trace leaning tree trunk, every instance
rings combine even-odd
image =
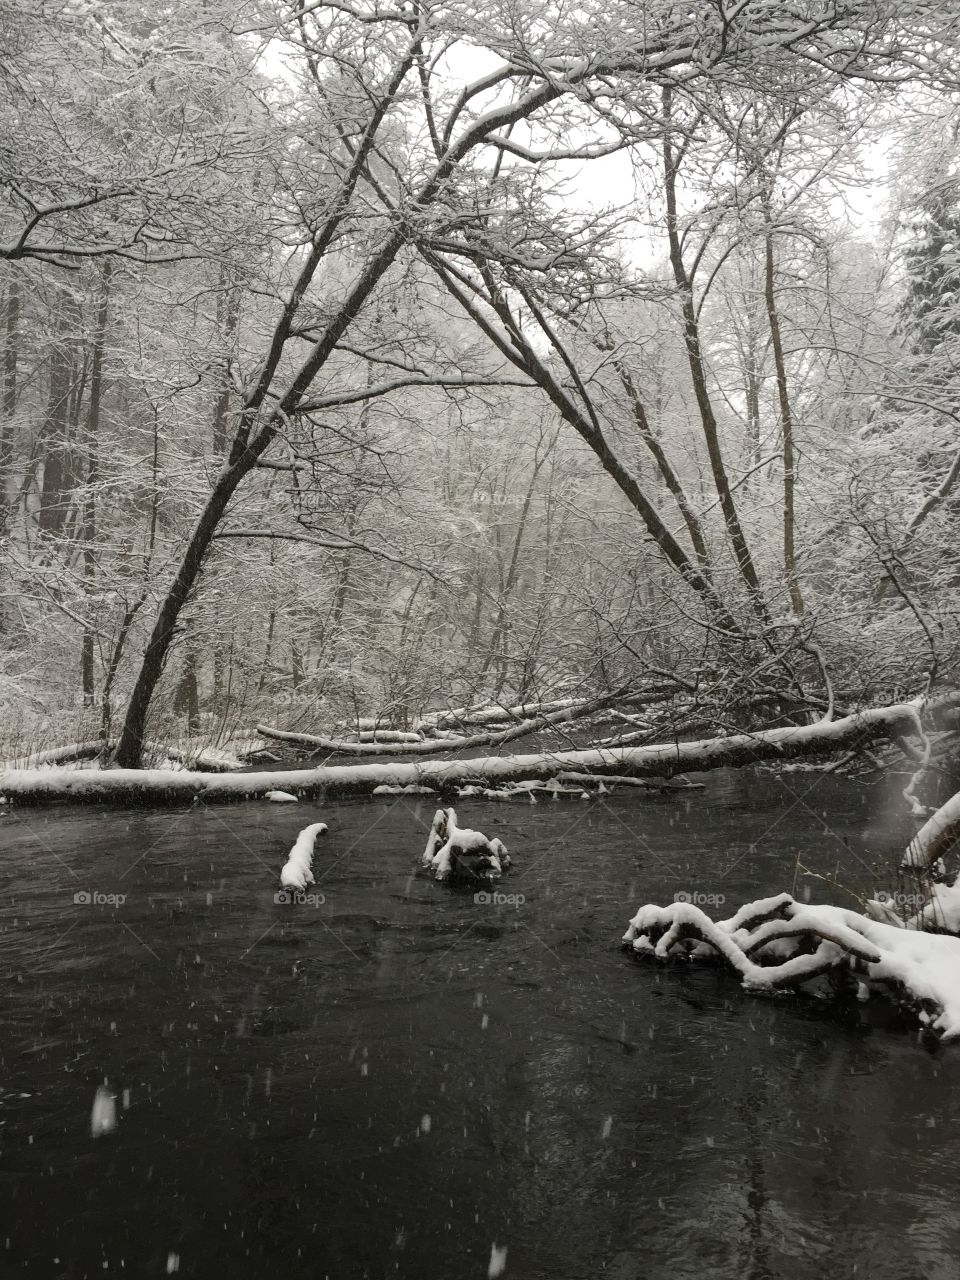
[[[241,482],[254,466],[256,459],[242,458],[222,471],[192,534],[176,575],[163,601],[146,649],[128,707],[113,761],[116,766],[132,768],[139,764],[145,732],[147,715],[154,691],[162,673],[182,610],[199,576],[206,553],[229,502]]]
[[[144,654],[112,763],[123,768],[139,765],[149,707],[172,642],[180,614],[198,579],[213,537],[234,493],[297,410],[312,383],[408,239],[406,225],[393,228],[362,269],[316,342],[264,423],[260,414],[272,391],[304,297],[336,237],[354,191],[364,173],[379,130],[421,48],[425,26],[420,24],[371,114],[358,143],[350,149],[351,162],[329,216],[317,233],[274,329],[259,376],[240,409],[230,453],[194,529],[170,589],[164,599]],[[418,193],[422,202],[431,202],[460,158],[455,147],[446,154]],[[473,142],[469,133],[463,151],[468,151]]]
[[[669,128],[663,134],[663,152],[666,222],[670,261],[681,304],[687,360],[716,492],[741,576],[748,590],[752,604],[762,620],[767,621],[767,611],[757,570],[740,520],[720,444],[720,431],[707,384],[707,369],[693,293],[693,279],[684,262],[677,203],[677,178],[683,152],[674,149],[669,127],[672,105],[672,90],[666,87],[662,94],[663,112]]]

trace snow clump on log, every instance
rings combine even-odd
[[[317,836],[327,831],[327,825],[323,823],[316,823],[308,826],[300,832],[281,871],[280,880],[282,888],[302,891],[315,882],[311,867],[313,851]]]

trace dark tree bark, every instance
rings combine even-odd
[[[38,528],[42,533],[56,535],[62,531],[67,511],[67,457],[70,404],[74,373],[73,350],[67,339],[66,326],[61,320],[53,339],[49,370],[47,406],[40,438],[43,468],[37,520]]]
[[[195,649],[191,643],[186,643],[181,673],[174,699],[174,710],[186,717],[188,733],[196,733],[199,728],[199,700],[197,658]]]
[[[8,495],[14,440],[12,419],[16,409],[18,388],[19,327],[21,307],[19,282],[13,269],[7,291],[4,320],[4,345],[2,379],[2,388],[0,392],[0,537],[4,535],[10,514]]]
[[[96,576],[96,485],[98,478],[98,460],[103,383],[103,371],[110,293],[111,261],[106,260],[101,277],[101,297],[96,319],[91,367],[86,439],[87,460],[82,532],[83,548],[83,571],[84,591],[88,598],[92,595]],[[95,700],[95,648],[96,628],[89,622],[83,629],[81,652],[81,677],[83,704],[91,707]]]
[[[785,358],[776,299],[774,243],[769,197],[765,192],[763,200],[765,219],[764,241],[765,259],[765,301],[769,323],[780,411],[783,455],[783,544],[784,570],[793,612],[798,615],[804,612],[804,603],[796,573],[795,536],[795,456],[792,413],[789,392]]]

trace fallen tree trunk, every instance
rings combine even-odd
[[[310,749],[311,754],[338,754],[359,757],[367,756],[434,755],[483,747],[503,745],[512,740],[561,724],[582,718],[608,706],[622,697],[621,690],[569,707],[564,707],[535,719],[523,720],[503,730],[475,734],[468,737],[428,739],[390,744],[379,742],[358,742],[353,740],[290,732],[263,725],[256,725],[258,735]]]
[[[666,778],[646,778],[604,774],[602,781],[613,786],[623,786],[656,791],[669,791],[688,790],[692,787],[702,788],[702,784],[695,784],[687,782],[679,782]],[[582,786],[597,782],[599,778],[595,774],[567,771],[556,774],[557,781],[577,784]]]
[[[0,763],[0,775],[7,771],[18,771],[43,768],[49,766],[61,766],[90,761],[109,754],[117,744],[115,740],[94,740],[41,751]],[[183,763],[198,772],[223,773],[234,771],[242,767],[239,761],[216,753],[207,748],[182,749],[147,740],[143,745],[144,753]]]
[[[536,703],[522,704],[509,707],[489,704],[471,709],[456,709],[444,712],[424,714],[420,722],[423,726],[454,727],[462,725],[474,726],[500,724],[507,722],[531,719],[554,711],[576,709],[591,700],[581,698],[565,698]]]
[[[691,742],[676,742],[633,748],[598,748],[452,761],[385,762],[294,770],[213,775],[187,771],[107,769],[103,770],[37,769],[0,771],[0,795],[35,802],[63,800],[126,803],[164,803],[202,798],[213,802],[262,797],[278,787],[307,799],[326,794],[369,794],[378,786],[428,786],[442,790],[478,781],[496,782],[524,779],[546,779],[571,771],[599,776],[672,777],[682,773],[854,749],[881,737],[899,738],[921,731],[916,704],[906,703],[864,711],[838,720]]]
[[[416,732],[383,729],[358,731],[354,739],[346,739],[362,743],[384,743],[388,744],[403,743],[417,743],[423,741],[423,735]]]
[[[66,745],[62,747],[38,751],[0,763],[0,771],[19,769],[33,769],[48,766],[73,764],[97,758],[105,748],[105,744],[99,740]],[[108,743],[107,748],[113,745]]]

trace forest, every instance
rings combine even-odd
[[[699,761],[846,751],[851,760],[883,737],[917,761],[954,729],[958,646],[958,337],[960,333],[959,14],[921,0],[754,0],[563,5],[186,0],[159,8],[133,0],[4,0],[0,12],[2,374],[0,378],[0,755],[12,764],[86,762],[127,769],[164,760],[222,769],[295,733],[312,755],[414,757],[537,735],[547,747],[624,749],[607,772],[643,771],[672,742],[690,769]]]

